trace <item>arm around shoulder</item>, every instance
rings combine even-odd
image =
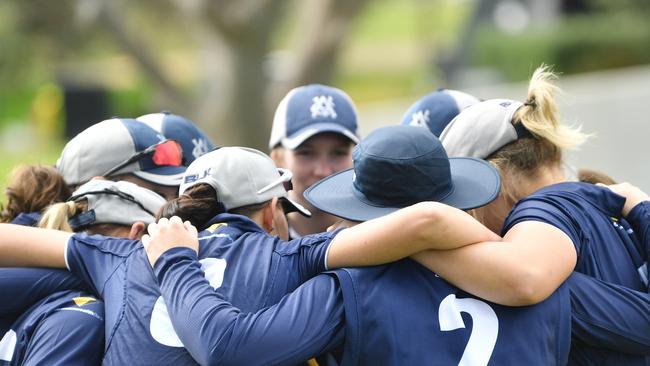
[[[542,301],[552,294],[572,272],[576,262],[576,252],[571,240],[565,233],[551,225],[535,221],[526,221],[516,225],[508,231],[501,242],[485,242],[454,250],[424,252],[414,256],[416,260],[461,289],[492,302],[510,306],[521,306],[534,304]]]
[[[464,211],[437,202],[421,202],[376,219],[370,220],[343,231],[336,236],[330,247],[327,260],[329,269],[348,266],[361,266],[382,264],[398,260],[427,249],[453,249],[479,242],[491,240],[500,240],[498,236],[485,227]]]
[[[66,268],[65,257],[66,245],[72,234],[67,232],[8,224],[0,224],[0,266],[10,267],[15,266],[38,267]]]

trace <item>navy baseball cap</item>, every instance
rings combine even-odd
[[[133,119],[112,118],[98,123],[79,133],[66,144],[56,164],[56,168],[62,175],[68,185],[78,185],[86,182],[96,176],[103,176],[106,172],[148,148],[165,140],[164,136],[143,123]],[[114,175],[130,173],[146,181],[163,186],[179,186],[186,168],[185,166],[160,165],[151,156],[147,155],[115,172]]]
[[[421,98],[410,107],[402,118],[401,124],[428,128],[438,138],[442,132],[449,123],[464,109],[472,105],[479,103],[479,99],[471,95],[457,90],[440,89]]]
[[[166,112],[143,115],[137,118],[137,120],[143,122],[158,132],[162,134],[165,138],[175,140],[182,146],[183,152],[183,165],[187,166],[197,158],[206,153],[213,150],[215,146],[207,135],[201,130],[190,120],[184,117]]]
[[[357,119],[357,114],[354,104],[348,95],[341,90],[333,87],[317,84],[313,84],[292,89],[281,101],[275,113],[269,146],[270,150],[280,145],[288,149],[295,149],[309,138],[317,134],[328,132],[340,134],[350,139],[355,144],[359,142]]]
[[[472,158],[449,158],[440,142],[435,136],[424,129],[398,125],[380,128],[369,134],[353,151],[354,168],[330,176],[316,183],[304,193],[305,198],[318,209],[342,218],[355,221],[364,221],[380,217],[410,205],[424,201],[436,201],[464,210],[483,206],[496,198],[500,188],[500,178],[496,169],[485,161]]]

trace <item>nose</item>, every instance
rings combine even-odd
[[[314,174],[320,179],[324,178],[334,173],[335,171],[334,164],[327,159],[320,159],[316,167]]]

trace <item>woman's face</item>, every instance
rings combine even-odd
[[[500,235],[505,220],[513,205],[503,194],[499,193],[496,199],[484,206],[470,211],[470,212],[475,218],[489,229],[498,235]]]
[[[292,198],[304,205],[308,204],[303,197],[303,192],[312,185],[318,181],[330,175],[352,167],[352,157],[351,155],[353,146],[349,139],[340,135],[332,133],[321,133],[310,138],[294,150],[286,150],[284,157],[284,167],[292,171],[293,175],[293,190],[290,194]]]

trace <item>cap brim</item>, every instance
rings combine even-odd
[[[172,166],[163,166],[145,171],[147,172],[141,171],[132,172],[135,176],[152,183],[165,186],[178,186],[181,184],[186,167],[182,166],[178,167]]]
[[[351,140],[353,143],[358,144],[360,140],[358,136],[350,130],[336,123],[317,123],[309,126],[298,131],[291,136],[283,138],[281,141],[282,146],[288,149],[292,150],[298,147],[308,139],[316,134],[329,132],[330,133],[336,133],[344,136]]]
[[[359,193],[353,193],[353,184],[354,172],[352,168],[321,180],[305,191],[304,196],[313,206],[327,213],[352,221],[365,221],[389,214],[404,207],[375,206],[362,201],[358,197]],[[500,189],[500,178],[497,171],[486,162],[482,160],[470,158],[449,158],[453,185],[452,193],[437,201],[464,210],[471,209],[485,205],[495,199]]]
[[[293,200],[287,197],[281,197],[280,199],[282,203],[285,214],[288,213],[293,212],[297,212],[306,217],[311,217],[311,212],[306,208],[300,204]]]

